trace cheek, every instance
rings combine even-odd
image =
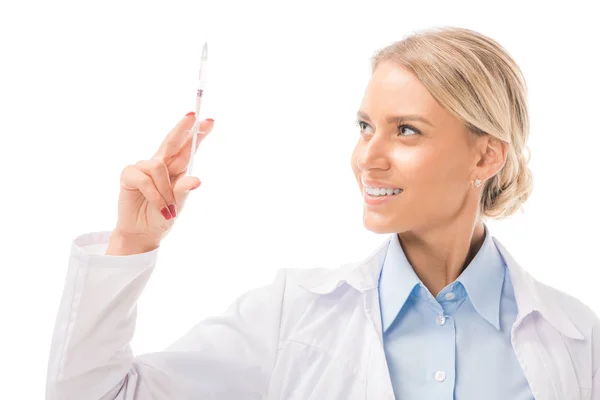
[[[399,171],[404,182],[400,182],[405,184],[407,188],[416,186],[427,185],[436,177],[436,170],[439,175],[440,165],[440,161],[435,153],[425,148],[404,148],[395,149],[392,154],[392,159],[395,165],[395,169]]]
[[[350,159],[351,168],[355,176],[358,175],[359,171],[357,163],[358,159],[359,150],[359,146],[357,145],[352,152]]]
[[[457,153],[455,149],[446,149],[442,150],[422,147],[411,149],[403,148],[394,152],[393,156],[397,169],[402,172],[402,176],[412,185],[420,186],[425,185],[429,186],[434,184],[437,186],[447,183],[452,183],[462,178],[463,172],[465,168],[462,161],[464,157]]]

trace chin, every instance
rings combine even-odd
[[[378,234],[387,234],[396,233],[402,230],[400,224],[398,222],[382,216],[370,215],[368,213],[364,215],[363,222],[364,227],[369,231]]]

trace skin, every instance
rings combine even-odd
[[[482,193],[486,180],[498,173],[506,161],[507,144],[489,135],[478,136],[468,131],[464,124],[436,101],[414,74],[404,67],[390,60],[381,63],[373,73],[365,91],[359,111],[358,124],[361,132],[351,158],[352,169],[362,194],[365,189],[360,179],[376,180],[391,183],[393,187],[405,190],[382,205],[372,206],[364,203],[363,222],[367,229],[376,233],[397,233],[407,258],[424,285],[435,296],[458,277],[475,256],[483,243],[485,232],[479,209]],[[427,119],[431,124],[415,120],[387,121],[387,116],[416,114]],[[483,184],[476,189],[472,184],[475,179],[481,180]]]

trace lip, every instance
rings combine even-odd
[[[363,195],[364,202],[368,205],[372,206],[376,206],[384,204],[398,197],[404,190],[401,188],[397,187],[394,183],[390,183],[382,181],[371,180],[363,178],[361,179]],[[373,196],[369,195],[366,191],[366,187],[381,188],[387,188],[400,189],[401,193],[391,196]]]
[[[403,193],[403,190],[399,193],[395,195],[377,196],[373,196],[369,195],[366,191],[366,189],[363,189],[363,194],[364,202],[368,205],[372,206],[376,206],[384,204],[397,198]]]

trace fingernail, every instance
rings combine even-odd
[[[185,115],[186,117],[189,116],[194,115],[196,113],[194,112],[189,112]]]
[[[214,122],[214,119],[210,118],[205,119],[210,122]]]
[[[167,208],[168,207],[164,207],[161,209],[161,213],[166,220],[168,220],[172,218],[171,214]]]
[[[176,216],[176,210],[174,205],[169,205],[169,209],[172,216],[174,219]]]
[[[190,190],[194,190],[198,188],[201,184],[201,183],[200,181],[197,185],[193,186]]]

